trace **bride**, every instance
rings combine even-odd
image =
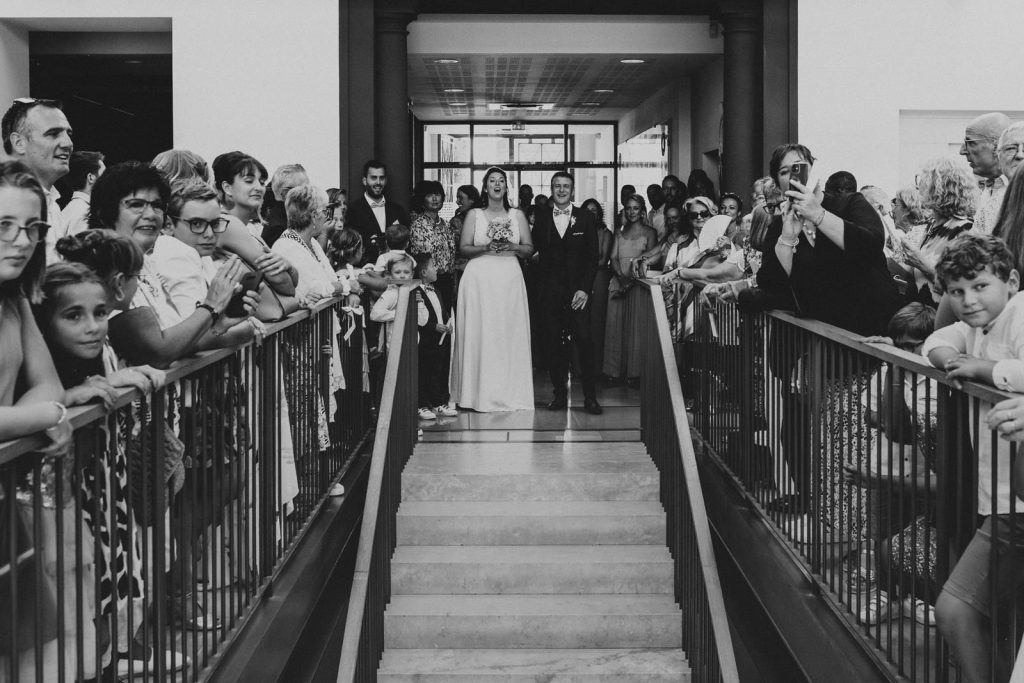
[[[521,211],[511,208],[507,195],[507,177],[503,170],[493,167],[485,173],[481,195],[481,208],[471,210],[465,217],[460,240],[460,253],[469,260],[459,286],[456,316],[456,333],[451,374],[451,399],[460,406],[483,412],[534,409],[529,315],[526,290],[518,258],[528,258],[534,252],[527,220]]]

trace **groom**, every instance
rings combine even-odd
[[[551,410],[567,409],[568,377],[572,345],[576,348],[579,359],[585,411],[595,415],[603,412],[596,398],[595,373],[590,317],[590,296],[597,269],[598,253],[598,236],[595,218],[589,211],[571,206],[574,178],[566,171],[557,171],[551,179],[551,196],[554,206],[537,206],[532,236],[537,258],[537,271],[543,348],[549,360],[548,367],[555,397],[546,407]]]

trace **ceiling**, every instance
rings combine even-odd
[[[689,74],[714,60],[718,56],[706,54],[650,55],[632,53],[619,55],[569,54],[486,55],[453,55],[458,64],[439,64],[434,56],[410,55],[408,88],[415,115],[423,121],[449,121],[491,119],[510,119],[568,121],[593,121],[618,119],[664,86]],[[554,105],[551,109],[536,111],[488,109],[488,103],[544,103]],[[644,59],[644,64],[622,64],[621,59]]]

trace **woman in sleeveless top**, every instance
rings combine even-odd
[[[451,399],[460,406],[483,412],[534,409],[529,316],[526,289],[517,257],[528,258],[533,252],[532,239],[522,211],[511,209],[507,196],[507,177],[502,169],[490,168],[485,175],[480,208],[471,210],[466,216],[460,239],[460,253],[469,260],[461,280],[456,315],[456,334],[451,373]]]

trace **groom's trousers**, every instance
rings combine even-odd
[[[553,287],[542,281],[538,292],[541,305],[544,350],[547,356],[547,365],[555,396],[566,397],[568,389],[568,376],[573,347],[578,355],[583,392],[585,399],[596,399],[594,348],[591,332],[591,300],[581,310],[572,310],[571,303],[574,292],[567,292],[561,287]]]

